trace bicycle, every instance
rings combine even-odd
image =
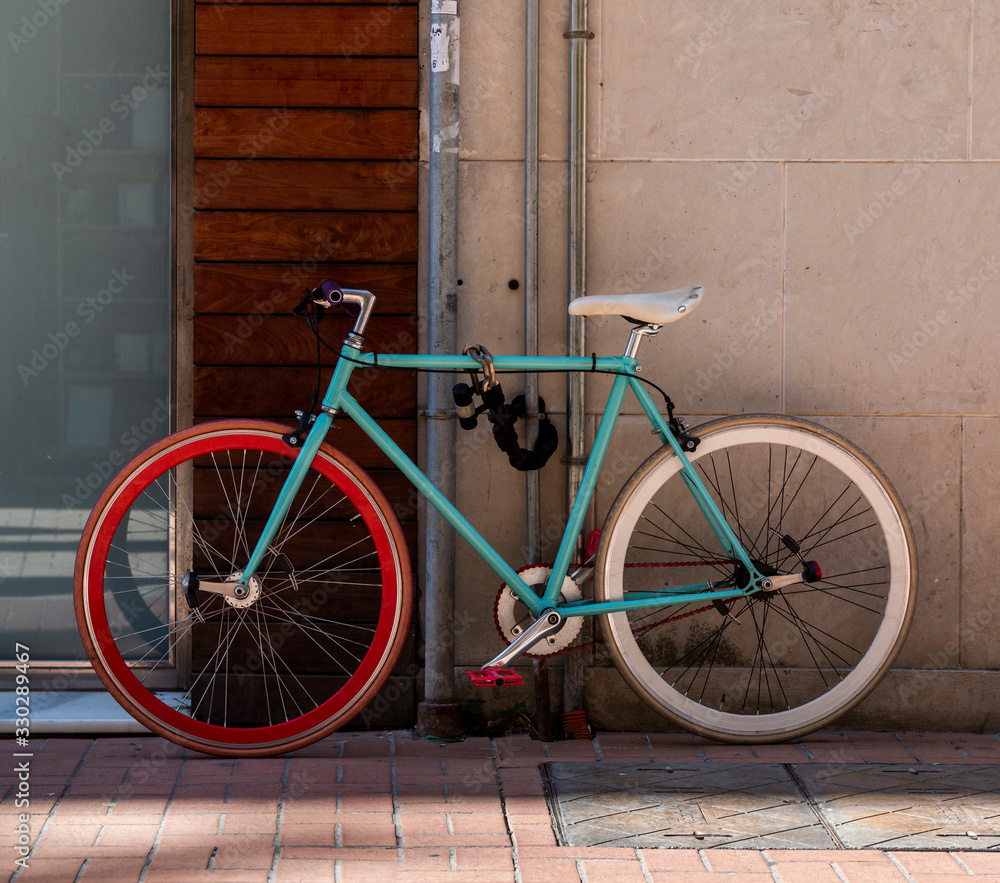
[[[364,350],[364,334],[376,298],[326,281],[302,299],[320,344],[318,321],[328,309],[347,308],[354,319],[317,414],[302,411],[298,428],[263,421],[226,420],[177,431],[135,457],[103,492],[83,531],[75,571],[76,611],[81,634],[95,669],[116,700],[152,731],[187,747],[214,754],[252,756],[295,750],[339,728],[358,713],[386,680],[406,638],[413,596],[407,547],[398,518],[369,475],[325,440],[336,416],[344,414],[362,429],[504,581],[494,612],[507,648],[471,676],[479,683],[497,685],[518,680],[510,665],[519,655],[560,653],[577,643],[584,616],[598,616],[611,660],[642,700],[679,725],[703,736],[733,742],[769,742],[799,737],[832,721],[863,699],[892,664],[906,633],[915,604],[916,564],[911,530],[896,493],[878,467],[851,443],[818,424],[784,416],[748,415],[715,420],[690,433],[664,391],[641,376],[638,346],[703,302],[701,287],[647,295],[590,296],[570,303],[571,314],[622,316],[632,325],[625,353],[615,357],[493,357],[479,344],[460,355],[383,355]],[[615,377],[554,564],[515,571],[346,391],[354,370],[372,368],[468,372],[471,383],[456,386],[457,411],[466,428],[484,411],[506,433],[513,417],[495,375],[506,372],[601,372]],[[634,395],[661,445],[625,483],[606,516],[596,549],[583,564],[571,561],[626,392]],[[657,408],[646,386],[664,395],[666,416]],[[180,678],[181,700],[166,693]],[[592,598],[582,591],[592,577]]]

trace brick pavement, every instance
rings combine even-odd
[[[283,883],[416,880],[494,883],[604,883],[711,883],[723,880],[750,883],[957,883],[971,879],[1000,881],[1000,856],[981,852],[678,850],[556,846],[538,766],[543,762],[981,763],[1000,759],[1000,739],[992,735],[821,733],[790,744],[749,748],[711,744],[684,734],[601,733],[594,740],[543,744],[526,736],[447,743],[417,740],[407,732],[341,733],[285,758],[226,760],[186,752],[158,738],[45,739],[31,744],[28,869],[17,871],[18,781],[12,755],[0,774],[0,876],[8,870],[19,883],[223,881]]]

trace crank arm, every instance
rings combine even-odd
[[[502,652],[484,665],[482,669],[505,668],[515,659],[550,634],[558,630],[564,621],[564,617],[557,611],[551,608],[543,612],[540,617],[526,629]]]

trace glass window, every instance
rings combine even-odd
[[[0,658],[10,658],[15,640],[30,646],[32,661],[81,659],[72,598],[72,571],[81,529],[93,503],[118,467],[169,429],[171,199],[170,0],[2,0],[0,16],[0,176],[0,621],[10,641]]]

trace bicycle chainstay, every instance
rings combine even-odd
[[[720,602],[714,602],[700,608],[671,616],[640,627],[632,628],[632,635],[640,635],[655,628],[712,610],[718,610],[718,603],[730,606],[735,599],[725,599]],[[657,562],[624,564],[630,568],[651,568],[720,565],[734,564],[729,558],[715,560],[687,562]],[[530,658],[543,658],[559,656],[597,646],[605,642],[601,637],[577,646],[573,646],[547,654],[534,654],[526,651],[523,655]],[[502,584],[494,603],[494,623],[500,636],[509,647],[510,643],[503,631],[499,621],[499,604],[500,594],[506,584]],[[551,569],[552,564],[536,564],[519,568],[519,574],[535,567],[547,567]]]

